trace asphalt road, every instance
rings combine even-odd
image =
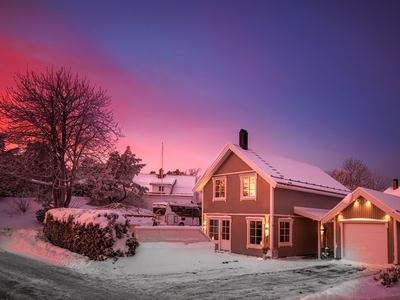
[[[188,274],[180,273],[157,275],[134,275],[113,277],[110,273],[97,276],[86,274],[82,274],[68,268],[56,266],[22,256],[10,253],[0,249],[0,299],[134,299],[276,299],[299,299],[307,295],[322,291],[347,281],[365,276],[370,276],[373,272],[350,265],[339,265],[328,261],[323,265],[306,268],[275,272],[240,274],[235,274],[235,269],[206,271]]]

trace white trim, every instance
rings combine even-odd
[[[219,213],[217,212],[211,213],[203,212],[208,215],[222,216],[226,215],[231,216],[254,216],[258,217],[258,216],[262,217],[267,215],[269,214],[265,214],[259,213],[258,214],[252,213],[228,213],[230,212]]]
[[[321,259],[321,237],[322,239],[321,230],[321,221],[318,221],[318,259]]]
[[[337,223],[336,216],[335,216],[333,221],[334,231],[334,258],[338,258],[337,255],[337,231],[336,233],[337,229],[336,230]]]
[[[387,220],[376,219],[358,218],[354,218],[350,219],[340,219],[339,222],[342,223],[376,223],[389,223],[389,221]]]
[[[339,198],[344,198],[342,197],[348,194],[346,193],[348,192],[344,191],[333,192],[334,190],[332,192],[326,191],[321,191],[316,189],[310,188],[300,187],[293,184],[294,185],[288,185],[280,183],[277,183],[276,187],[279,188],[293,190],[310,193],[315,194],[325,195],[330,196],[335,196]]]
[[[264,245],[265,235],[265,217],[246,217],[246,248],[249,249],[262,249]],[[262,222],[261,233],[261,244],[251,244],[250,241],[250,221],[260,221]]]
[[[229,220],[229,249],[224,251],[226,251],[231,252],[232,236],[232,220],[231,216],[223,215],[219,216],[215,216],[207,214],[207,235],[217,246],[219,251],[220,249],[221,251],[222,230],[222,221],[225,220]],[[218,236],[218,240],[214,240],[209,237],[210,220],[218,220],[218,233],[217,231]]]
[[[213,195],[212,200],[213,202],[218,201],[225,201],[226,203],[227,193],[227,177],[225,176],[216,176],[212,178],[213,186]],[[224,192],[225,196],[223,197],[215,197],[216,189],[215,191],[216,186],[215,182],[218,180],[223,180],[225,181],[224,190],[225,188]]]
[[[272,185],[270,185],[270,208],[269,229],[269,244],[271,252],[274,250],[274,238],[275,234],[274,225],[275,225],[274,218],[274,189]]]
[[[257,200],[257,173],[253,173],[255,172],[251,173],[243,174],[239,175],[240,179],[240,201],[249,200]],[[243,180],[245,177],[252,178],[250,177],[254,177],[254,196],[243,196]],[[249,183],[249,190],[250,188],[250,181]]]
[[[291,218],[279,218],[278,221],[278,247],[288,246],[292,247],[293,245],[292,241],[293,233],[293,224],[294,220]],[[280,228],[281,230],[280,223],[282,222],[289,223],[289,242],[280,242]]]
[[[393,237],[394,243],[394,259],[393,263],[397,265],[398,263],[398,247],[397,230],[397,221],[393,218],[392,217],[393,223],[393,231],[394,239]]]
[[[234,175],[243,174],[250,173],[254,173],[254,170],[249,170],[247,171],[241,171],[226,173],[214,173],[214,176],[223,176]]]

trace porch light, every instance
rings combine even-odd
[[[265,216],[265,237],[268,237],[269,235],[269,217],[267,216]]]
[[[207,234],[207,220],[206,215],[203,215],[203,227],[202,225],[203,232]]]
[[[322,222],[320,227],[321,235],[323,235],[325,230],[323,225]]]

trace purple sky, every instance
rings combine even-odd
[[[13,74],[18,71],[24,72],[27,68],[40,72],[49,66],[65,66],[90,79],[93,84],[106,88],[113,99],[114,117],[120,124],[126,137],[117,145],[121,151],[129,144],[135,154],[148,165],[144,171],[157,170],[161,164],[161,143],[164,143],[164,165],[167,170],[201,167],[204,171],[227,142],[237,143],[239,130],[243,128],[249,131],[249,147],[267,151],[318,166],[325,170],[339,169],[346,158],[353,157],[363,160],[368,166],[393,178],[400,178],[400,140],[398,135],[400,124],[399,112],[400,98],[400,1],[114,1],[1,0],[0,8],[0,92],[13,83]]]

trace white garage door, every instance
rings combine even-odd
[[[344,223],[343,250],[343,255],[346,259],[364,262],[375,263],[388,263],[387,252],[387,231],[385,223],[381,224],[355,223]]]

